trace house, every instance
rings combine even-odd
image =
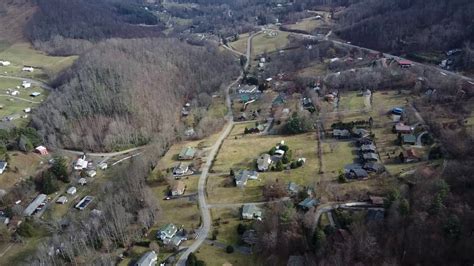
[[[35,151],[41,155],[48,155],[48,151],[46,147],[42,146],[39,146],[35,148]]]
[[[172,187],[171,190],[171,195],[174,196],[178,196],[184,194],[186,187],[185,183],[183,181],[177,180],[179,181],[174,182]]]
[[[90,196],[86,196],[80,200],[75,206],[76,209],[83,210],[93,201],[94,197]]]
[[[341,129],[334,129],[333,132],[333,137],[339,139],[346,139],[351,137],[349,130],[345,129],[339,130]]]
[[[40,205],[44,204],[47,198],[47,195],[45,194],[39,194],[25,209],[23,213],[24,216],[30,216],[34,214],[38,207],[40,207]]]
[[[11,65],[11,62],[7,61],[0,61],[0,66],[7,66]]]
[[[407,60],[398,60],[398,63],[401,68],[407,68],[411,67],[413,63],[411,61]]]
[[[196,133],[194,129],[195,128],[189,128],[185,130],[184,135],[187,137],[191,137],[195,135]]]
[[[262,216],[262,210],[254,204],[244,204],[242,208],[242,214],[241,212],[242,218],[243,219],[247,220],[251,220],[255,219],[260,220]]]
[[[56,201],[56,203],[60,204],[64,204],[68,202],[68,200],[66,196],[60,196]]]
[[[376,205],[381,206],[384,204],[384,200],[383,197],[373,196],[369,196],[369,200],[372,205]]]
[[[380,173],[384,171],[385,169],[383,165],[379,163],[373,162],[368,162],[364,164],[363,169],[370,172]]]
[[[90,171],[86,171],[88,172],[86,173],[88,177],[92,178],[96,176],[97,172],[94,170],[88,170]]]
[[[85,155],[81,157],[76,161],[76,162],[74,166],[74,169],[78,171],[82,170],[87,168],[88,164],[88,161],[84,160],[86,159]]]
[[[102,170],[103,170],[107,169],[108,165],[107,163],[103,162],[102,162],[98,164],[97,167]]]
[[[26,89],[31,87],[32,83],[31,85],[31,82],[23,81],[22,83],[22,87]]]
[[[362,145],[360,148],[361,152],[365,153],[369,152],[374,153],[376,150],[376,146],[372,144],[365,144],[367,145]]]
[[[352,132],[354,136],[360,138],[364,138],[370,136],[370,132],[368,130],[359,128],[354,128]]]
[[[74,195],[77,191],[76,187],[72,186],[73,187],[68,188],[66,192],[66,193],[70,195]]]
[[[299,207],[304,210],[308,210],[313,207],[317,206],[319,204],[319,200],[318,200],[314,198],[309,197],[298,203],[298,207]]]
[[[78,181],[79,184],[83,186],[87,184],[87,182],[86,178],[80,178]]]
[[[367,171],[361,168],[357,169],[353,168],[355,169],[351,169],[348,175],[348,178],[361,179],[369,177]]]
[[[289,194],[293,195],[297,194],[300,190],[299,186],[295,183],[293,182],[289,182],[288,186],[287,190],[288,189]]]
[[[257,160],[257,167],[258,171],[267,171],[272,162],[271,156],[268,154],[262,154]]]
[[[17,96],[21,93],[17,90],[15,90],[11,92],[11,95],[13,96]]]
[[[369,145],[374,143],[372,139],[368,138],[360,138],[362,139],[358,139],[356,143],[359,146],[365,145]]]
[[[157,233],[157,238],[167,243],[175,236],[178,230],[178,229],[175,225],[170,223],[171,224],[168,224],[159,229]]]
[[[157,259],[158,259],[157,255],[155,251],[148,251],[150,252],[146,252],[134,265],[135,266],[155,266],[157,263]]]
[[[241,186],[239,187],[245,186],[249,178],[250,179],[254,180],[258,179],[258,172],[254,171],[244,170],[240,170],[235,177],[235,182],[236,186]]]
[[[379,159],[378,155],[374,153],[365,153],[362,155],[362,159],[367,162],[377,162]]]
[[[186,147],[182,149],[179,154],[178,157],[179,160],[192,160],[194,157],[196,153],[196,149],[191,147]]]
[[[8,164],[7,162],[2,160],[1,162],[0,160],[0,174],[3,174],[4,170],[5,171]]]
[[[416,143],[416,136],[412,134],[406,134],[402,135],[402,143],[405,144],[415,145]]]
[[[176,176],[182,176],[189,172],[189,165],[181,162],[173,169],[173,175]]]
[[[276,151],[275,149],[274,156],[278,158],[282,158],[284,156],[285,152],[285,151],[281,149],[277,149]]]
[[[408,163],[420,161],[421,159],[417,154],[415,150],[416,149],[409,149],[405,151],[400,153],[399,157],[402,162]]]
[[[22,69],[22,71],[29,72],[34,72],[34,68],[30,66],[24,66]]]
[[[169,241],[169,245],[170,244],[175,247],[179,247],[183,240],[187,240],[187,238],[177,235],[176,235]]]
[[[413,132],[414,128],[409,126],[402,123],[398,123],[393,127],[393,131],[396,133],[407,134],[411,134]]]

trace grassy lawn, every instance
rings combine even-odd
[[[289,34],[288,32],[274,31],[272,32],[277,32],[277,36],[270,36],[266,33],[262,33],[258,35],[253,38],[252,47],[252,59],[259,55],[265,52],[274,52],[282,49],[287,46],[289,42],[288,38]]]
[[[240,220],[240,208],[230,208],[228,209],[212,209],[211,212],[213,223],[213,228],[218,230],[217,241],[230,245],[239,245],[240,237],[237,232],[237,227],[239,223],[251,225],[252,221],[246,221]]]
[[[357,92],[351,92],[347,93],[344,93],[341,98],[339,104],[339,110],[346,111],[360,110],[365,108],[364,100],[364,96],[359,96],[358,97]]]
[[[242,266],[255,265],[259,265],[259,264],[255,255],[247,255],[241,254],[235,251],[230,254],[226,253],[224,249],[221,249],[204,243],[196,253],[197,259],[205,261],[206,265],[211,266],[221,266],[225,263],[229,263],[235,266],[242,265]]]
[[[229,46],[233,48],[233,49],[245,54],[247,49],[247,42],[249,37],[249,33],[245,33],[240,35],[239,34],[239,39],[236,41],[228,43]]]
[[[35,176],[37,172],[43,169],[47,165],[46,160],[37,154],[33,153],[9,152],[10,160],[7,171],[0,175],[0,189],[8,190],[23,179],[27,179],[31,176]]]
[[[236,124],[229,136],[224,142],[217,156],[213,166],[213,171],[225,173],[219,176],[210,176],[208,180],[207,190],[210,203],[241,203],[262,200],[262,188],[266,180],[282,179],[286,182],[293,181],[299,184],[304,185],[312,184],[318,180],[317,171],[317,166],[316,145],[314,133],[310,133],[290,136],[272,136],[250,135],[243,135],[244,128],[253,125],[253,123]],[[305,157],[307,161],[305,165],[301,168],[279,172],[268,172],[260,174],[260,180],[250,180],[244,188],[238,188],[232,185],[232,181],[227,174],[230,169],[255,169],[255,160],[259,155],[268,151],[283,139],[293,152],[293,158]]]
[[[335,178],[339,175],[339,171],[343,169],[344,165],[348,164],[353,163],[357,156],[353,150],[355,148],[353,143],[349,141],[338,141],[333,139],[329,139],[322,144],[323,152],[323,167],[325,174],[329,175]],[[332,146],[332,151],[330,150]]]
[[[191,147],[196,147],[204,150],[212,146],[219,136],[219,132],[211,135],[204,139],[192,141],[183,141],[175,144],[171,146],[164,156],[159,159],[156,169],[158,170],[162,170],[173,167],[178,163],[177,157],[182,148],[190,146]],[[207,151],[203,151],[204,153]]]
[[[162,185],[151,187],[156,197],[161,208],[159,219],[157,223],[156,229],[168,223],[173,223],[178,226],[183,226],[188,229],[199,227],[200,220],[200,216],[197,204],[195,201],[191,201],[187,198],[183,198],[170,200],[163,200],[168,190],[168,184],[164,184]],[[196,193],[197,189],[198,176],[194,176],[182,180],[187,186],[185,194],[189,194]]]

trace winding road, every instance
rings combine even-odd
[[[246,63],[238,78],[226,87],[226,104],[228,109],[228,113],[226,117],[227,123],[216,142],[212,146],[205,163],[202,168],[202,172],[199,179],[198,186],[198,197],[199,207],[201,214],[201,219],[202,223],[197,237],[193,243],[183,252],[175,265],[181,266],[185,266],[187,258],[191,253],[196,251],[206,239],[210,231],[211,225],[211,220],[210,207],[206,201],[206,188],[207,178],[209,174],[209,171],[221,145],[225,139],[230,133],[234,124],[233,119],[231,98],[230,97],[230,89],[238,83],[243,78],[245,69],[247,69],[250,63],[251,49],[251,43],[254,36],[261,32],[258,32],[251,35],[248,40],[246,56],[247,58]]]

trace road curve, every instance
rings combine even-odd
[[[22,81],[26,81],[42,88],[48,90],[53,90],[53,87],[43,82],[27,78],[25,78],[14,76],[4,75],[0,75],[0,78],[12,79]]]
[[[185,250],[178,260],[176,265],[181,266],[185,266],[189,254],[196,251],[206,239],[210,231],[211,225],[211,215],[209,206],[206,201],[206,187],[207,179],[212,163],[214,160],[220,147],[227,136],[229,135],[234,124],[232,110],[230,94],[230,89],[238,83],[244,77],[244,72],[242,71],[238,78],[226,87],[226,103],[228,110],[227,119],[227,123],[220,135],[218,139],[213,145],[207,157],[206,162],[202,168],[202,172],[199,179],[198,186],[198,201],[201,214],[201,220],[202,224],[197,237],[193,243]],[[254,36],[261,32],[258,32],[251,35],[248,40],[246,58],[247,56],[247,61],[244,67],[245,70],[250,64],[251,42]]]

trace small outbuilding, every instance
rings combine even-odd
[[[60,204],[64,204],[68,202],[68,200],[66,196],[60,196],[56,201],[56,203]]]
[[[183,181],[177,180],[179,181],[174,182],[171,188],[171,194],[172,196],[176,196],[183,195],[185,191],[186,187],[185,183]]]
[[[48,155],[48,151],[46,147],[42,146],[39,146],[35,148],[35,151],[41,155]]]
[[[262,215],[262,210],[254,204],[244,204],[242,208],[242,219],[246,220],[261,219]]]
[[[76,194],[77,190],[76,187],[72,186],[73,187],[68,188],[66,192],[67,194],[72,195]]]

